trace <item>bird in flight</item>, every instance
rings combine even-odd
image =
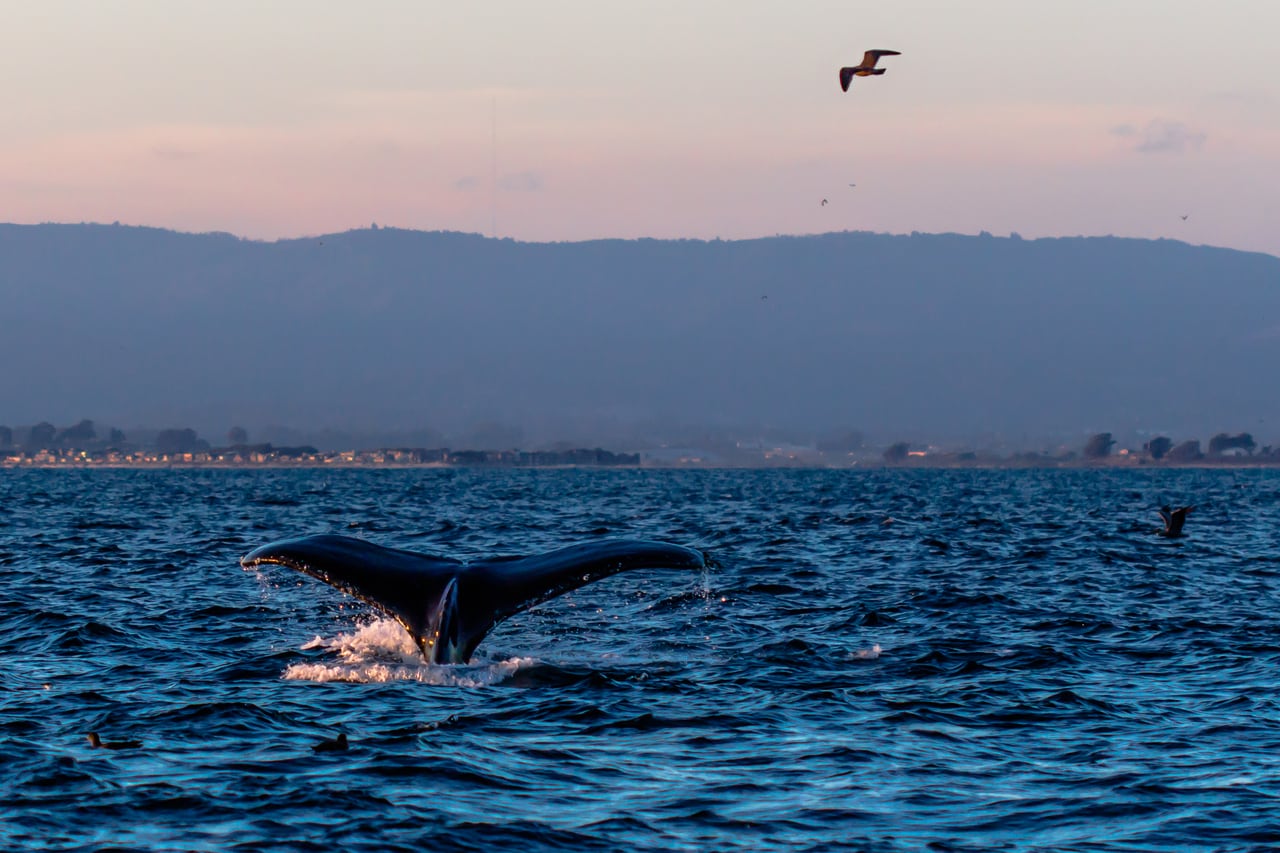
[[[821,206],[825,206],[829,203],[827,198],[823,198],[821,201]]]
[[[866,51],[860,65],[841,68],[839,76],[842,90],[847,92],[854,76],[866,76],[881,75],[885,73],[885,69],[876,68],[879,57],[901,55],[899,51],[878,49]]]
[[[1187,220],[1189,215],[1181,215],[1181,219],[1184,221],[1186,221]]]

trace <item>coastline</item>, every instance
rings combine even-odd
[[[915,471],[948,470],[1146,470],[1227,469],[1231,470],[1280,469],[1280,459],[1241,456],[1182,461],[1140,459],[1064,460],[1047,459],[1039,461],[986,459],[961,461],[920,459],[907,462],[891,462],[875,459],[845,461],[809,459],[801,460],[714,461],[702,459],[683,461],[642,459],[636,462],[618,463],[555,462],[533,463],[418,461],[318,459],[226,460],[192,460],[163,458],[140,460],[46,459],[0,459],[0,470],[358,470],[457,469],[506,470],[826,470]]]

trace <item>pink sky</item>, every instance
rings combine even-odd
[[[530,240],[575,240],[602,237],[741,237],[846,230],[1164,237],[1280,254],[1280,86],[1271,66],[1280,5],[1146,0],[1025,3],[1017,0],[774,3],[756,0],[616,4],[570,0],[494,0],[483,9],[431,2],[375,2],[362,9],[338,3],[165,3],[143,0],[91,5],[57,0],[14,13],[6,25],[12,49],[0,61],[8,117],[0,136],[0,221],[120,222],[269,239],[383,225],[490,233]],[[870,46],[903,51],[883,61],[888,73],[840,92],[836,71]]]

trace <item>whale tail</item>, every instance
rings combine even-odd
[[[611,540],[574,546],[541,555],[525,557],[500,557],[469,563],[391,548],[344,536],[319,535],[267,544],[251,551],[239,561],[246,570],[266,564],[284,565],[319,579],[393,617],[411,634],[426,660],[435,663],[465,663],[492,627],[509,616],[593,581],[635,568],[704,569],[709,564],[702,552],[666,543],[629,540]]]

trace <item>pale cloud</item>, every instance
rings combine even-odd
[[[158,145],[153,147],[151,151],[152,155],[158,159],[167,160],[187,160],[199,156],[198,152],[188,148],[166,145]]]
[[[1180,121],[1168,119],[1152,119],[1141,129],[1128,122],[1113,126],[1110,132],[1117,137],[1133,140],[1133,150],[1142,153],[1157,153],[1164,152],[1181,153],[1200,150],[1207,139],[1207,134]]]
[[[536,192],[542,190],[545,182],[539,173],[531,171],[524,171],[518,173],[506,174],[499,179],[498,186],[505,191],[522,192]]]

